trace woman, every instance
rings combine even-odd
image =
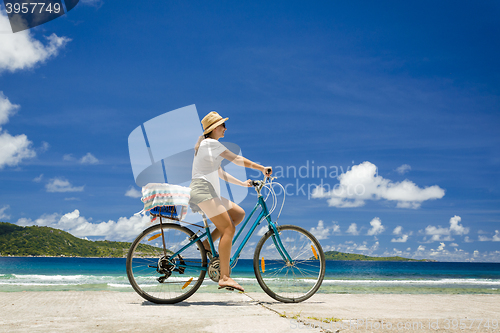
[[[217,140],[224,137],[226,129],[225,123],[229,118],[222,118],[217,112],[213,111],[206,116],[201,121],[204,131],[203,135],[199,139],[195,147],[195,156],[193,162],[190,205],[197,205],[214,224],[216,228],[211,234],[213,241],[220,237],[219,246],[220,272],[219,288],[233,288],[241,291],[245,291],[239,284],[230,277],[230,266],[229,268],[232,241],[235,231],[235,227],[244,219],[245,213],[241,207],[220,195],[219,177],[228,182],[245,187],[251,187],[251,180],[241,181],[228,174],[220,167],[222,160],[226,159],[239,166],[260,170],[267,176],[272,175],[272,168],[262,166],[232,152]],[[210,257],[212,256],[208,240],[204,240],[204,246]]]

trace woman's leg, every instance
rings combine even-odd
[[[245,216],[245,212],[240,206],[229,200],[225,198],[222,198],[221,201],[228,213],[232,222],[233,222],[235,226],[242,222]],[[212,239],[214,242],[221,236],[221,232],[216,228],[211,234]],[[205,249],[210,250],[210,247],[207,239],[203,241]]]
[[[220,199],[216,198],[215,199],[207,200],[202,202],[198,205],[210,219],[213,222],[220,234],[219,248],[220,270],[220,275],[219,286],[234,286],[242,290],[244,289],[230,277],[230,269],[229,265],[231,252],[232,242],[235,231],[235,225],[232,221],[229,214],[225,207]]]

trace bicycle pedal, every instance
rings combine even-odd
[[[225,289],[230,291],[234,291],[236,289],[234,288],[229,286],[221,287],[219,285],[218,289]]]

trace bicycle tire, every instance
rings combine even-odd
[[[169,265],[160,264],[160,259],[164,257],[160,225],[158,224],[146,229],[135,239],[130,248],[127,256],[126,269],[129,281],[135,291],[143,298],[154,303],[165,304],[171,304],[183,301],[196,292],[203,282],[206,272],[207,263],[206,252],[200,240],[181,253],[181,255],[171,259]],[[174,253],[180,249],[179,245],[194,235],[190,229],[171,223],[163,223],[163,231],[167,252],[167,256]],[[158,281],[166,274],[158,272],[158,267],[174,268],[167,277],[162,281]],[[191,265],[182,269],[178,265],[187,263]]]
[[[296,303],[304,301],[314,295],[320,287],[324,278],[325,272],[325,257],[321,246],[317,239],[308,231],[300,227],[292,225],[284,225],[277,228],[283,245],[293,261],[293,264],[288,264],[282,257],[278,251],[273,240],[274,231],[268,231],[260,240],[256,247],[254,255],[254,270],[258,283],[269,296],[278,301],[288,303]]]

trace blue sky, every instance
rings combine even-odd
[[[127,139],[131,131],[149,119],[178,108],[195,104],[201,117],[213,109],[229,119],[225,140],[239,144],[244,156],[283,171],[279,180],[289,190],[279,224],[296,224],[316,233],[325,249],[379,256],[395,255],[451,261],[500,261],[500,118],[499,3],[492,1],[477,3],[459,1],[404,3],[394,1],[316,2],[191,2],[149,1],[144,5],[122,0],[119,6],[111,1],[81,1],[69,14],[29,31],[12,34],[2,6],[0,22],[0,220],[23,225],[39,224],[57,227],[90,239],[131,240],[146,222],[133,215],[142,208],[129,161]],[[250,195],[241,205],[248,210],[253,206],[255,197]],[[330,172],[312,174],[313,166]]]

